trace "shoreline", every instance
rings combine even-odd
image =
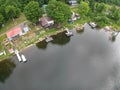
[[[32,46],[37,45],[35,44],[41,42],[46,39],[45,38],[45,37],[48,35],[45,35],[43,36],[39,38],[37,38],[39,39],[34,42],[28,45],[27,46],[20,49],[19,52],[22,52],[28,48],[30,48]],[[53,33],[50,33],[49,36],[51,36],[56,35],[65,31],[67,30],[61,29],[61,30],[57,30]],[[3,60],[9,59],[15,56],[15,53],[14,53],[10,55],[7,55],[5,58],[1,59],[0,58],[0,62],[5,61]]]
[[[47,35],[44,36],[39,38],[40,39],[31,44],[25,47],[18,51],[21,52],[22,52],[26,49],[32,46],[36,45],[36,43],[43,42],[41,41],[45,40],[45,38]],[[49,35],[50,36],[56,35],[65,31],[66,30],[59,30]]]
[[[56,30],[56,31],[52,33],[48,33],[48,35],[47,34],[38,38],[39,39],[30,44],[26,46],[21,48],[19,51],[20,52],[22,52],[28,48],[30,48],[32,46],[37,45],[35,44],[41,42],[46,39],[45,38],[45,37],[49,35],[50,36],[56,35],[65,31],[67,30],[64,29],[59,29],[61,30]],[[0,58],[0,62],[13,57],[15,56],[15,53],[14,53],[10,55],[7,55],[5,58],[1,59]],[[112,32],[110,31],[115,32],[119,32],[114,30],[114,29],[105,30],[106,25],[105,27],[101,28],[102,29],[105,31]],[[84,26],[84,24],[87,24],[85,23],[81,25]],[[109,25],[108,27],[110,27]],[[73,28],[74,28],[74,27],[73,26]],[[77,31],[77,30],[76,29],[76,31]]]

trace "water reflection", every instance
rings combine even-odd
[[[82,30],[76,30],[76,32],[81,34],[84,33],[84,29]]]
[[[4,83],[7,78],[11,75],[13,70],[16,66],[14,62],[10,61],[10,59],[7,59],[1,62],[0,63],[0,82]]]
[[[42,41],[36,44],[36,46],[40,49],[46,49],[47,48],[47,44],[48,44],[45,40],[43,41]]]
[[[97,31],[96,29],[92,29],[87,25],[85,28],[84,34],[79,34],[74,33],[74,36],[71,37],[72,40],[70,42],[70,37],[65,37],[65,32],[61,34],[58,34],[58,36],[53,36],[55,40],[51,42],[57,45],[55,45],[49,44],[47,47],[47,43],[44,41],[46,44],[46,50],[39,50],[36,46],[32,46],[26,50],[24,52],[25,56],[31,60],[27,63],[18,64],[17,68],[14,70],[16,70],[11,76],[7,82],[3,84],[1,84],[0,89],[1,90],[42,90],[93,90],[120,90],[120,60],[120,50],[119,46],[120,42],[120,40],[117,36],[116,42],[114,44],[109,41],[108,38],[109,35],[104,31]],[[65,46],[60,47],[59,45],[64,45]],[[44,43],[40,43],[39,42],[38,47],[39,45]],[[63,44],[68,44],[66,45]]]
[[[65,32],[61,33],[57,34],[59,35],[54,35],[52,36],[54,40],[51,42],[54,44],[63,45],[67,44],[70,40],[70,37],[67,37],[65,34]]]
[[[115,42],[116,38],[119,34],[119,32],[113,32],[109,38],[109,40],[112,40],[110,41]]]

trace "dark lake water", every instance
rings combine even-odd
[[[56,36],[53,36],[54,40],[48,44],[44,42],[43,43],[39,43],[28,48],[23,51],[22,53],[27,57],[28,61],[27,63],[19,63],[15,56],[12,60],[7,60],[3,62],[0,63],[0,90],[120,90],[120,36],[119,34],[115,36],[114,35],[114,39],[109,32],[105,32],[104,30],[100,30],[92,29],[87,25],[86,26],[84,32],[77,33],[77,32],[73,30],[74,36],[70,37],[66,37],[64,33],[60,34]]]

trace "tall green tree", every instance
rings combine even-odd
[[[95,4],[95,0],[89,0],[89,5],[91,10],[94,11],[95,7],[94,8]]]
[[[106,5],[103,3],[96,3],[95,6],[95,11],[98,13],[105,13],[107,9]]]
[[[110,13],[108,15],[109,18],[115,21],[119,21],[120,19],[120,9],[119,9],[114,6],[112,6],[110,10]]]
[[[39,3],[34,1],[31,1],[31,2],[27,4],[24,10],[24,13],[27,19],[33,23],[37,23],[36,22],[42,15],[42,10],[39,6]]]
[[[53,1],[55,0],[51,1],[48,5],[46,9],[47,11],[47,15],[55,20],[55,22],[59,23],[63,23],[68,21],[67,20],[71,17],[71,10],[68,5],[64,4],[65,3],[58,1]]]
[[[14,22],[14,18],[18,17],[20,14],[20,9],[13,6],[12,5],[8,5],[5,9],[6,15],[8,19],[12,19]]]
[[[81,2],[78,7],[78,14],[79,12],[80,16],[84,17],[82,16],[87,15],[87,13],[88,13],[90,8],[88,3],[86,2]]]

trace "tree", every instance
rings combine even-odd
[[[78,14],[79,12],[80,16],[82,16],[86,15],[89,11],[90,7],[89,9],[89,4],[86,2],[81,2],[78,7]]]
[[[105,4],[103,3],[96,3],[95,7],[95,11],[98,13],[105,13],[107,8]]]
[[[47,15],[51,18],[55,20],[55,22],[59,23],[63,23],[68,21],[67,20],[71,17],[71,11],[68,5],[64,4],[63,2],[57,1],[51,1],[48,5],[46,9],[47,13]]]
[[[39,6],[39,3],[34,1],[31,1],[31,2],[27,4],[24,10],[24,13],[27,19],[33,23],[37,23],[36,22],[42,15],[42,10]]]
[[[0,14],[0,26],[1,28],[4,18],[2,14]]]
[[[12,5],[8,5],[5,9],[5,12],[8,19],[13,19],[14,22],[14,18],[18,17],[20,14],[20,9],[13,6]]]
[[[96,0],[89,0],[89,5],[92,11],[94,11],[95,1]]]
[[[101,15],[97,15],[99,16],[94,17],[94,21],[99,25],[103,27],[104,26],[112,24],[111,23],[110,19],[105,16]]]
[[[112,6],[110,10],[110,12],[108,16],[109,18],[115,21],[119,21],[120,19],[120,9],[118,9],[114,6]]]
[[[20,2],[17,0],[5,0],[5,4],[4,2],[5,6],[11,5],[17,8],[20,8],[21,6]]]

